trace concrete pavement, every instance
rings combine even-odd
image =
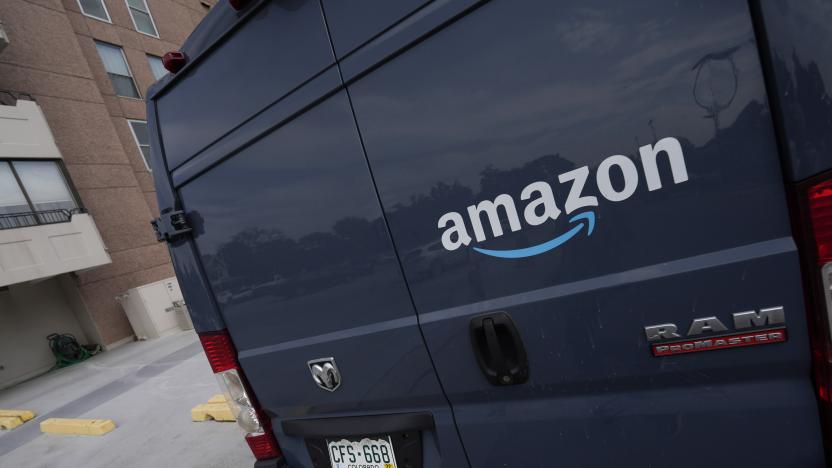
[[[0,408],[28,409],[36,412],[38,417],[11,431],[0,431],[0,467],[55,468],[82,466],[86,468],[111,467],[253,467],[254,459],[244,441],[242,432],[235,423],[191,422],[190,409],[220,392],[194,332],[184,332],[155,340],[131,343],[74,366],[56,371],[0,392]],[[39,422],[48,418],[105,418],[114,420],[118,428],[103,436],[66,436],[40,433]]]

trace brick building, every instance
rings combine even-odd
[[[48,369],[54,362],[44,339],[51,332],[75,333],[80,340],[112,347],[132,339],[134,332],[116,298],[128,289],[174,276],[165,244],[157,243],[149,222],[158,212],[149,164],[143,96],[148,86],[165,73],[160,58],[167,51],[176,50],[208,10],[215,0],[0,0],[0,19],[5,36],[0,32],[0,198],[0,388]]]

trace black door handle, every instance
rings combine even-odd
[[[470,320],[470,331],[473,348],[478,364],[488,380],[495,385],[515,385],[528,381],[529,369],[527,354],[518,330],[510,316],[505,312],[496,312],[475,317]]]

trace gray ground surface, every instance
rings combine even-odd
[[[11,431],[0,431],[0,467],[50,468],[77,467],[91,468],[104,467],[252,467],[254,459],[244,441],[242,432],[235,423],[191,422],[190,409],[220,392],[194,332],[184,332],[155,340],[128,344],[95,357],[81,364],[53,372],[0,392],[0,408],[27,409],[37,413],[37,418]],[[119,427],[104,436],[74,436],[41,434],[38,422],[51,417],[113,419]]]

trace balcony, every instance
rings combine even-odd
[[[85,211],[63,164],[62,158],[39,106],[29,96],[0,91],[0,287],[22,282],[41,279],[110,263],[110,258],[93,220]]]
[[[21,227],[0,229],[0,286],[51,277],[59,274],[88,269],[93,267],[107,264],[111,261],[92,218],[87,213],[35,213],[27,214],[28,218],[19,217],[14,221],[6,215],[0,218],[0,223],[6,225],[11,222],[25,223],[45,216],[49,218],[50,222]],[[58,222],[59,217],[67,220]]]

